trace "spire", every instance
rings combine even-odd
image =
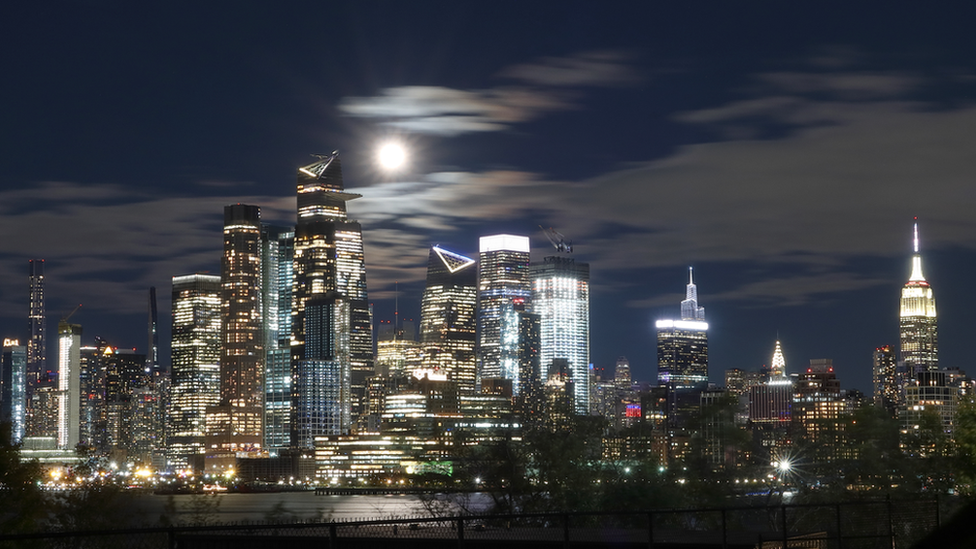
[[[924,282],[925,279],[922,273],[921,258],[919,250],[919,242],[917,216],[915,218],[913,233],[913,238],[914,254],[912,260],[912,271],[908,282]]]
[[[693,268],[689,266],[689,282],[686,288],[686,299],[681,302],[681,314],[682,320],[704,320],[704,308],[698,306],[697,293],[697,287],[694,283],[693,278]]]
[[[776,340],[775,347],[771,363],[771,375],[775,378],[781,378],[785,376],[786,364],[780,341]]]

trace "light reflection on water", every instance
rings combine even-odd
[[[485,494],[468,494],[459,496],[462,501],[460,505],[440,497],[432,504],[415,495],[316,495],[312,492],[261,493],[243,494],[231,493],[203,496],[181,495],[172,496],[150,495],[140,501],[141,512],[151,523],[164,512],[167,503],[171,497],[176,511],[174,523],[190,522],[193,513],[189,510],[191,499],[200,497],[217,498],[219,505],[212,520],[218,522],[265,521],[275,518],[285,521],[310,520],[330,521],[369,520],[395,517],[440,516],[462,512],[480,512],[486,509],[490,498]]]

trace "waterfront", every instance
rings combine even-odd
[[[227,493],[200,495],[146,495],[139,498],[137,511],[145,523],[156,523],[162,515],[168,514],[174,523],[190,523],[202,513],[206,513],[210,522],[229,523],[247,521],[265,522],[270,520],[291,521],[336,521],[367,520],[396,517],[431,516],[431,508],[439,515],[467,511],[476,512],[486,509],[489,498],[484,494],[463,494],[460,499],[465,501],[463,507],[439,497],[431,504],[431,498],[410,494],[374,495],[317,495],[312,491],[296,492],[256,493]]]

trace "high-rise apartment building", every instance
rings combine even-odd
[[[532,286],[533,312],[540,316],[540,378],[544,384],[551,376],[555,361],[564,361],[572,389],[573,407],[576,414],[585,415],[589,413],[590,374],[589,363],[589,264],[576,262],[572,259],[553,256],[544,259],[542,263],[530,265],[530,278]]]
[[[29,263],[29,297],[28,328],[29,338],[27,342],[27,376],[28,398],[32,393],[35,386],[47,377],[46,342],[46,311],[44,285],[44,259],[31,259]]]
[[[18,340],[5,339],[0,357],[0,422],[9,422],[11,429],[11,440],[2,442],[18,445],[25,435],[26,429],[26,419],[27,391],[26,382],[27,360],[27,347],[20,345]]]
[[[658,377],[659,384],[677,389],[696,388],[708,383],[708,342],[707,335],[708,325],[704,318],[704,308],[698,305],[697,296],[697,287],[693,280],[693,272],[689,267],[689,282],[686,288],[686,299],[681,302],[681,320],[660,320],[656,322],[657,333]]]
[[[57,444],[59,449],[66,450],[73,450],[80,440],[80,355],[82,327],[77,324],[69,324],[66,319],[62,319],[58,325],[59,344],[57,382]]]
[[[346,202],[362,195],[345,192],[338,151],[309,165],[299,168],[297,176],[297,208],[298,216],[294,239],[294,260],[292,304],[292,364],[293,370],[299,361],[306,359],[307,330],[305,324],[305,304],[310,299],[333,292],[341,296],[344,305],[339,311],[348,310],[350,319],[340,324],[349,326],[348,362],[351,370],[351,404],[353,417],[358,417],[365,394],[365,379],[374,373],[371,315],[367,297],[366,276],[361,225],[347,218]],[[298,383],[297,372],[293,372],[293,384]]]
[[[499,327],[500,344],[499,348],[500,374],[497,378],[483,378],[482,380],[498,379],[511,381],[512,395],[526,401],[524,393],[536,393],[541,386],[539,355],[540,349],[540,320],[539,315],[527,311],[525,300],[521,298],[514,298],[502,305]]]
[[[426,286],[422,299],[421,322],[421,346],[423,351],[422,368],[437,371],[446,375],[448,380],[457,383],[460,393],[474,393],[476,384],[476,364],[475,353],[476,331],[477,274],[474,260],[434,245],[429,252]]]
[[[172,358],[170,404],[168,420],[167,463],[170,467],[202,470],[205,450],[205,416],[207,408],[218,404],[220,399],[221,307],[221,280],[219,276],[203,274],[175,276],[172,282]]]
[[[478,379],[506,378],[513,379],[514,372],[504,373],[501,355],[501,328],[503,308],[514,299],[520,299],[524,304],[531,301],[531,288],[529,278],[530,242],[528,237],[504,234],[480,237],[478,295]]]
[[[933,371],[938,369],[938,346],[936,304],[932,288],[923,276],[919,246],[918,225],[916,219],[913,236],[914,254],[912,258],[912,270],[908,282],[903,286],[900,303],[900,360],[903,361],[909,375],[924,371]]]
[[[840,382],[837,378],[831,359],[812,359],[808,368],[799,375],[795,388],[792,415],[798,437],[805,438],[816,455],[810,457],[815,461],[828,462],[848,454],[843,444],[844,437],[842,416],[848,412],[848,405],[841,393]]]

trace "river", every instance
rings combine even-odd
[[[369,520],[396,517],[443,515],[467,511],[476,512],[484,510],[488,506],[489,497],[485,494],[468,494],[460,495],[464,502],[460,505],[440,498],[432,504],[416,495],[317,495],[312,491],[299,492],[257,493],[226,493],[214,495],[146,495],[139,498],[136,512],[148,523],[156,523],[162,514],[169,514],[175,523],[190,523],[197,516],[205,513],[210,521],[219,522],[262,521],[274,520],[291,521],[307,520],[320,521]]]

